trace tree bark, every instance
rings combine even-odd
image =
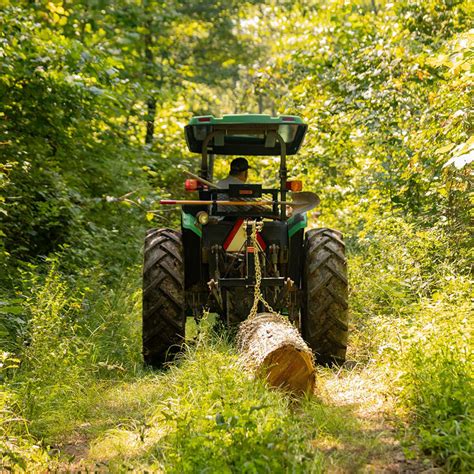
[[[147,101],[147,110],[146,125],[146,129],[145,144],[151,144],[153,141],[155,125],[155,120],[157,100],[153,97],[149,97]]]
[[[144,1],[144,11],[146,18],[145,22],[146,32],[144,38],[144,52],[145,58],[144,71],[145,75],[150,83],[154,83],[154,67],[153,40],[151,14],[148,1]],[[146,124],[146,129],[145,144],[152,144],[153,142],[155,125],[155,120],[157,101],[154,92],[151,91],[146,103],[147,108],[147,112],[145,120]]]
[[[240,324],[237,336],[237,345],[246,366],[256,372],[258,376],[265,378],[271,386],[281,388],[296,393],[313,393],[315,385],[315,375],[314,358],[312,352],[306,344],[295,327],[284,317],[270,313],[260,313],[255,317],[247,320]]]

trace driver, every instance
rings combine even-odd
[[[218,181],[217,186],[223,189],[228,189],[230,184],[242,184],[247,182],[248,176],[248,170],[252,168],[249,165],[247,160],[243,157],[239,157],[232,160],[228,177],[222,180]]]
[[[238,157],[231,161],[228,177],[217,182],[218,188],[224,189],[228,189],[230,184],[243,184],[247,182],[248,178],[248,170],[253,168],[249,166],[249,165],[247,160],[243,157]],[[247,211],[268,213],[270,208],[266,206],[257,205],[255,206],[219,206],[218,211],[243,212],[249,212]],[[229,195],[222,194],[218,194],[218,200],[227,200]],[[253,201],[253,198],[233,198],[244,201]],[[288,214],[291,215],[291,207]]]
[[[248,176],[248,170],[251,169],[247,160],[243,157],[239,157],[232,160],[228,177],[217,182],[217,186],[222,189],[228,189],[230,184],[243,184],[247,182]],[[259,206],[219,206],[219,211],[239,212],[245,212],[258,210],[267,211],[269,210]],[[221,194],[217,196],[219,200],[227,200],[229,195]],[[252,201],[252,198],[235,198],[235,200],[247,200]]]

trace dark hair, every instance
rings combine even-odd
[[[248,170],[241,171],[233,169],[231,169],[229,173],[230,176],[237,176],[243,173]]]
[[[230,168],[230,174],[235,176],[235,175],[239,174],[244,171],[248,170],[250,167],[247,160],[243,157],[239,157],[231,161]]]

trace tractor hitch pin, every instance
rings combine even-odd
[[[287,303],[294,304],[296,301],[296,291],[297,289],[293,280],[288,277],[285,281],[284,285],[281,291],[279,292],[277,301],[275,306],[278,307],[286,306]]]
[[[276,276],[280,276],[278,269],[278,258],[280,247],[276,244],[272,244],[270,247],[270,256],[273,269],[274,272]]]
[[[217,280],[211,279],[207,284],[209,288],[209,289],[216,299],[216,300],[221,308],[223,308],[223,303],[221,294],[219,290],[219,284]]]
[[[272,264],[275,265],[278,263],[278,256],[279,246],[275,244],[271,244],[269,250],[270,250],[271,260]]]
[[[285,282],[285,286],[288,290],[289,291],[293,291],[295,289],[295,285],[294,281],[290,278],[288,277]]]

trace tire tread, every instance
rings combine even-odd
[[[186,319],[185,310],[183,253],[180,233],[170,229],[153,229],[147,232],[145,241],[143,275],[143,296],[142,331],[143,353],[145,363],[154,367],[159,367],[165,362],[172,359],[179,349],[184,340]]]
[[[347,348],[348,326],[348,291],[347,268],[345,256],[345,246],[340,232],[326,228],[309,230],[306,235],[304,278],[304,301],[302,313],[302,333],[305,340],[315,352],[317,361],[324,364],[340,363],[344,362]]]

